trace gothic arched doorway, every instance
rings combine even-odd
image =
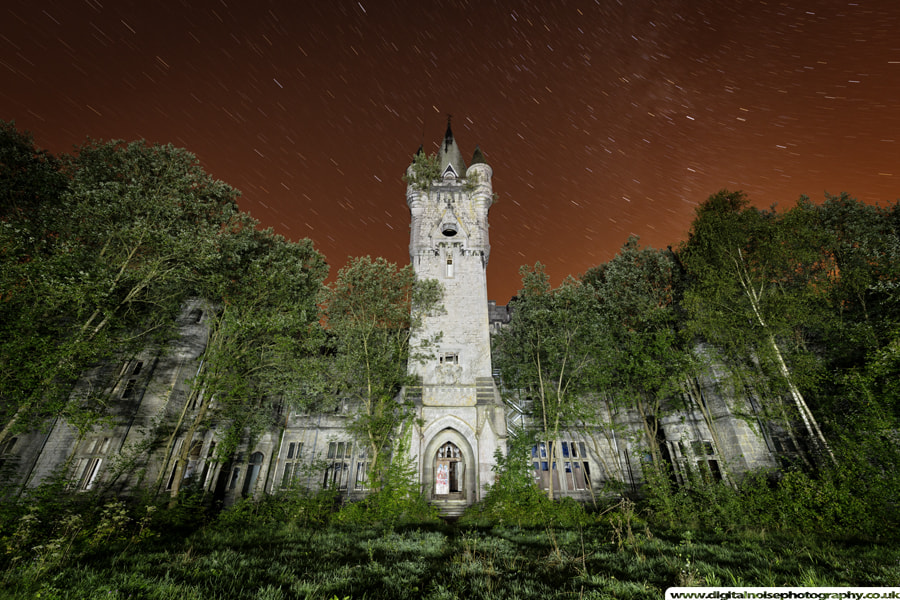
[[[454,443],[447,441],[438,448],[434,460],[435,485],[434,490],[435,499],[450,500],[465,499],[465,462],[461,451]]]

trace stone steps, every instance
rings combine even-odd
[[[495,383],[492,377],[476,377],[476,403],[480,405],[493,403],[495,400],[495,394],[496,390]]]
[[[455,501],[451,500],[449,501],[442,501],[433,503],[438,509],[441,516],[445,518],[457,518],[462,515],[465,510],[468,506],[464,500]]]

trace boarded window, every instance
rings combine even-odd
[[[553,489],[562,492],[576,492],[590,489],[590,465],[584,442],[568,440],[561,440],[557,442],[540,442],[532,447],[532,467],[535,473],[535,480],[540,489],[549,490],[552,481]]]

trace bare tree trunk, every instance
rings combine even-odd
[[[174,500],[177,496],[180,490],[183,479],[185,467],[186,467],[192,446],[193,438],[199,426],[203,421],[212,399],[212,394],[203,394],[201,401],[200,407],[192,421],[191,426],[185,434],[184,440],[177,458],[171,490],[171,496]]]
[[[723,478],[731,487],[735,487],[722,452],[722,445],[717,427],[707,404],[702,398],[702,392],[699,383],[695,377],[687,377],[685,384],[685,393],[699,410],[703,417],[712,438],[716,453],[720,460],[719,461]]]
[[[819,427],[815,418],[805,401],[800,391],[795,384],[792,376],[784,360],[774,335],[768,326],[761,312],[761,301],[764,288],[762,286],[757,290],[753,283],[745,264],[742,251],[738,249],[738,257],[733,259],[736,267],[739,281],[750,304],[756,320],[765,332],[768,344],[775,358],[778,369],[788,386],[789,392],[797,408],[806,429],[810,436],[829,456],[833,463],[837,464],[836,459]]]
[[[110,316],[106,315],[98,324],[93,322],[102,315],[100,308],[96,308],[89,318],[81,325],[73,342],[76,347],[83,342],[90,342],[108,325]],[[21,419],[42,397],[33,397],[17,409],[0,431],[0,447],[2,447],[16,425]],[[154,271],[135,284],[113,310],[111,314],[116,314],[127,304],[133,301],[139,291],[145,288],[155,278],[161,274]],[[112,294],[140,246],[139,242],[128,255],[108,289],[108,294]],[[44,379],[38,389],[45,389],[53,383],[64,363],[64,359],[60,359],[55,367]],[[174,269],[169,269],[166,273]]]

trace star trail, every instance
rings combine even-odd
[[[617,0],[533,2],[448,1],[244,2],[217,0],[129,2],[13,0],[0,9],[0,117],[34,134],[36,144],[58,154],[89,139],[142,139],[184,147],[196,154],[208,171],[242,191],[241,208],[289,238],[311,237],[336,271],[350,255],[380,255],[404,265],[408,260],[408,213],[402,176],[419,144],[435,152],[451,113],[455,137],[467,159],[479,144],[492,168],[498,201],[491,211],[491,263],[488,270],[489,296],[502,304],[518,290],[518,265],[544,262],[555,281],[610,259],[631,233],[653,247],[673,246],[686,236],[696,204],[720,189],[744,190],[758,206],[790,206],[804,193],[815,201],[845,191],[865,202],[887,204],[900,197],[900,5],[893,1]]]

